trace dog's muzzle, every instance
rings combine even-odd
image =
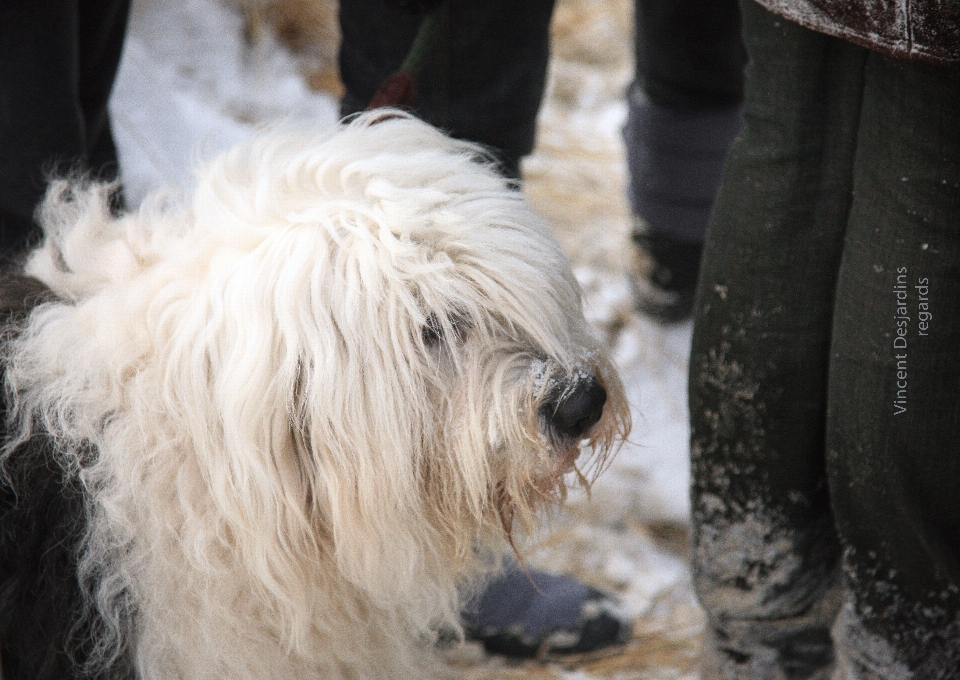
[[[607,392],[600,382],[592,375],[574,382],[557,386],[540,409],[541,414],[555,433],[563,437],[575,440],[582,439],[601,418],[607,398]]]

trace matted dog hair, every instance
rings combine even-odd
[[[602,385],[608,396],[601,420],[584,435],[595,472],[627,433],[630,418],[617,375],[582,317],[580,293],[565,256],[543,222],[474,145],[457,141],[406,115],[375,112],[342,124],[333,135],[288,128],[267,129],[199,169],[193,195],[155,194],[138,212],[116,218],[110,214],[109,187],[54,181],[40,214],[46,236],[23,270],[52,291],[30,313],[9,316],[4,350],[10,434],[2,454],[8,470],[57,466],[65,485],[83,495],[83,527],[76,541],[82,598],[90,605],[75,648],[90,672],[151,678],[418,677],[431,665],[424,652],[440,628],[458,630],[458,601],[506,533],[532,526],[538,506],[559,500],[582,442],[552,430],[546,405],[587,378]]]

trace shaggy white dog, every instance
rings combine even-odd
[[[377,112],[359,117],[327,137],[286,129],[265,132],[202,167],[191,199],[154,196],[138,213],[112,218],[106,187],[54,183],[41,214],[46,237],[23,271],[50,290],[17,276],[7,278],[5,361],[9,422],[3,526],[5,569],[1,616],[22,618],[31,606],[59,623],[31,636],[27,623],[4,627],[4,668],[45,668],[154,679],[419,678],[436,670],[429,651],[439,629],[458,630],[459,599],[514,529],[530,527],[539,505],[563,498],[563,479],[584,447],[595,454],[574,473],[590,476],[627,433],[629,416],[617,376],[584,322],[579,290],[563,253],[543,223],[476,149],[401,114]],[[57,582],[42,605],[9,594]],[[37,509],[58,494],[68,519]],[[28,524],[34,533],[12,548],[9,538]],[[58,550],[67,576],[48,577]]]

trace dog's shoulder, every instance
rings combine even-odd
[[[55,460],[51,444],[45,437],[37,436],[23,443],[5,457],[0,475],[0,635],[3,677],[68,678],[77,675],[70,648],[81,605],[79,585],[76,576],[76,558],[83,532],[84,512],[82,493],[78,480],[67,474]],[[58,299],[44,283],[22,273],[22,267],[8,265],[0,270],[0,328],[4,340],[10,340],[34,307]],[[0,408],[0,431],[4,442],[9,437],[6,407]]]
[[[0,493],[0,638],[2,642],[3,677],[43,678],[52,680],[80,676],[74,661],[84,646],[76,638],[82,610],[82,594],[77,577],[77,559],[84,528],[84,511],[82,491],[77,480],[63,471],[53,458],[49,443],[37,436],[22,445],[6,461]]]
[[[22,268],[18,266],[0,269],[0,321],[5,323],[22,319],[34,308],[42,303],[54,301],[58,299],[51,289],[40,280],[22,273]]]

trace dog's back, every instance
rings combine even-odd
[[[42,436],[35,436],[10,454],[0,477],[0,650],[4,680],[61,680],[79,675],[75,662],[82,662],[84,633],[77,623],[81,620],[81,593],[77,578],[77,554],[83,531],[84,507],[79,480],[65,473]],[[15,273],[0,274],[0,330],[4,344],[9,341],[35,306],[55,298],[50,290],[38,280]],[[10,436],[6,397],[2,403],[1,440],[6,443]]]

